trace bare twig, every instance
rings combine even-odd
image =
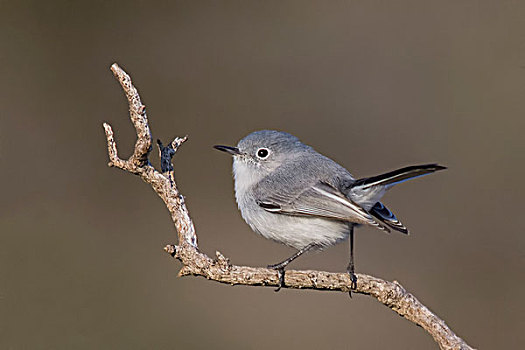
[[[111,125],[104,123],[110,161],[108,166],[113,166],[137,175],[150,185],[167,206],[178,233],[178,245],[169,245],[164,248],[167,252],[182,262],[183,266],[178,276],[192,275],[204,277],[208,279],[233,285],[271,286],[275,287],[279,285],[278,271],[268,269],[234,265],[218,251],[214,259],[199,251],[194,226],[184,202],[184,197],[179,193],[173,176],[172,157],[180,146],[187,138],[177,138],[165,148],[159,141],[159,149],[163,163],[163,172],[158,171],[148,163],[148,155],[151,149],[152,140],[145,107],[141,102],[140,97],[130,78],[117,64],[112,64],[111,70],[120,83],[128,99],[131,119],[135,127],[137,134],[134,153],[126,160],[119,159]],[[448,327],[445,323],[398,283],[390,282],[368,275],[358,274],[357,288],[351,292],[370,295],[400,315],[425,329],[439,345],[440,349],[472,349]],[[326,290],[348,292],[350,289],[351,281],[348,274],[308,270],[308,271],[287,270],[285,277],[285,288]]]

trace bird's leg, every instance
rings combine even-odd
[[[293,255],[285,260],[279,263],[271,265],[268,265],[267,268],[277,270],[279,274],[279,285],[277,289],[274,291],[278,292],[284,284],[284,280],[285,270],[286,266],[294,260],[311,249],[317,245],[313,243],[311,243],[299,250]]]
[[[357,287],[357,278],[355,274],[355,269],[353,253],[354,241],[354,229],[353,224],[350,228],[350,233],[349,237],[350,243],[350,260],[347,268],[347,272],[349,273],[351,280],[351,289],[356,289]],[[349,291],[349,294],[351,298],[351,291]]]

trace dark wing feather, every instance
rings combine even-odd
[[[385,205],[378,201],[372,208],[370,212],[373,216],[383,223],[387,225],[391,228],[397,231],[407,234],[409,233],[408,230],[397,218]]]
[[[388,227],[377,220],[364,209],[354,202],[343,195],[340,191],[325,183],[319,182],[293,197],[284,193],[277,193],[258,201],[258,205],[269,212],[300,216],[312,216],[344,221],[351,223],[370,225],[383,230],[389,231]]]

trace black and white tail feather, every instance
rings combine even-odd
[[[365,198],[367,193],[371,193],[372,201],[375,193],[380,197],[385,193],[376,189],[382,189],[386,190],[394,185],[405,181],[409,179],[426,175],[436,171],[446,169],[446,167],[436,164],[419,165],[410,166],[379,175],[371,177],[359,179],[353,183],[351,192],[358,193]],[[369,209],[369,213],[381,223],[377,227],[390,233],[390,228],[408,235],[409,231],[383,203],[378,201]]]
[[[370,211],[370,214],[378,220],[390,228],[408,235],[409,231],[385,205],[378,201]]]
[[[375,176],[356,180],[352,185],[352,187],[358,187],[365,189],[375,186],[385,186],[389,187],[415,177],[423,176],[434,172],[440,170],[446,169],[446,167],[436,164],[427,164],[423,165],[418,165],[405,167],[379,175]]]

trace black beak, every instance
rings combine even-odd
[[[238,148],[234,147],[219,145],[215,145],[214,148],[221,151],[226,152],[232,155],[240,155],[241,153]]]

